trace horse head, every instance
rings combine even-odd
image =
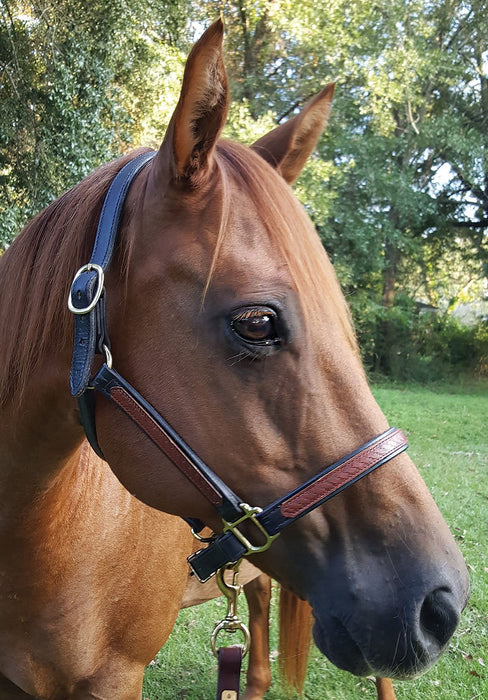
[[[295,116],[248,148],[219,138],[227,116],[228,88],[222,53],[222,23],[214,23],[194,47],[187,62],[180,99],[158,153],[133,184],[127,198],[118,247],[106,277],[108,324],[115,366],[151,402],[223,481],[250,504],[263,506],[293,490],[330,464],[385,430],[389,425],[368,388],[344,299],[330,263],[311,222],[290,188],[315,146],[330,113],[333,85],[329,85]],[[267,551],[255,556],[256,565],[313,605],[316,644],[335,664],[354,673],[410,677],[429,667],[447,645],[467,599],[469,585],[465,565],[452,536],[410,458],[403,453],[289,527]],[[222,528],[219,517],[199,491],[185,479],[142,433],[102,397],[97,397],[96,418],[99,441],[109,465],[129,491],[154,508],[200,520],[218,532]]]

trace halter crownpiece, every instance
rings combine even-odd
[[[265,508],[253,507],[243,502],[193,450],[157,411],[119,374],[113,369],[106,321],[104,275],[111,259],[122,215],[123,205],[131,184],[136,176],[155,156],[155,152],[146,152],[135,157],[117,173],[107,193],[100,218],[90,261],[75,274],[67,305],[75,317],[74,349],[70,377],[71,394],[77,397],[81,420],[86,436],[95,452],[103,458],[96,434],[94,390],[99,391],[131,419],[213,506],[222,518],[223,532],[212,539],[207,547],[191,555],[188,560],[191,568],[200,581],[207,580],[225,565],[239,561],[242,557],[265,551],[285,527],[294,522],[407,449],[408,444],[402,430],[391,428],[323,470],[319,474]],[[90,381],[95,354],[104,355],[106,361]],[[198,532],[205,526],[198,519],[185,518],[194,531]]]

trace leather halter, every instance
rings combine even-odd
[[[104,458],[96,436],[94,390],[99,391],[129,417],[207,499],[223,519],[223,533],[212,538],[207,547],[191,555],[188,561],[193,571],[202,582],[209,579],[218,569],[243,557],[267,549],[283,528],[292,523],[408,448],[405,436],[398,428],[391,428],[323,470],[307,482],[263,509],[246,505],[203,461],[155,409],[119,374],[113,369],[106,323],[104,273],[110,263],[121,219],[124,202],[131,183],[137,175],[155,156],[154,151],[139,155],[122,167],[113,180],[106,196],[100,217],[91,259],[75,275],[67,304],[75,317],[74,349],[70,378],[71,393],[78,398],[81,420],[86,436],[95,452]],[[91,375],[95,354],[105,355],[106,361],[91,380]],[[203,522],[185,517],[196,533],[203,529]],[[245,534],[240,527],[246,522]]]

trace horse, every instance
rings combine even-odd
[[[192,536],[184,518],[211,527],[222,550],[222,540],[254,557],[255,565],[312,606],[315,644],[334,664],[354,674],[409,679],[431,667],[445,648],[467,603],[469,582],[463,557],[399,437],[401,449],[390,451],[386,465],[378,461],[325,497],[326,465],[358,468],[368,444],[366,462],[377,449],[378,433],[391,445],[388,423],[371,394],[361,362],[345,299],[314,227],[290,188],[313,150],[329,116],[334,86],[328,85],[297,114],[248,147],[220,138],[228,110],[228,86],[223,57],[223,25],[219,20],[208,28],[188,56],[178,103],[160,147],[135,174],[125,199],[112,257],[104,278],[97,272],[96,308],[83,308],[89,324],[105,302],[104,326],[110,337],[95,358],[93,372],[114,366],[212,470],[212,475],[185,475],[126,414],[86,381],[100,456],[85,441],[79,406],[68,385],[73,351],[73,318],[65,303],[74,278],[90,257],[107,192],[123,169],[141,155],[133,152],[99,168],[30,221],[0,260],[1,333],[0,402],[1,527],[0,578],[0,700],[25,698],[135,700],[140,697],[144,668],[169,637],[188,581],[185,557],[192,551]],[[260,520],[270,503],[277,503],[281,536],[270,535]],[[216,508],[225,501],[234,515],[226,520]],[[75,353],[83,352],[85,339],[75,331]]]

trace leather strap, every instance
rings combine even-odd
[[[239,700],[239,695],[240,675],[243,651],[241,646],[236,645],[225,647],[221,647],[218,651],[218,677],[217,700]]]
[[[283,518],[296,519],[301,517],[317,506],[341,492],[344,488],[348,487],[407,448],[407,441],[402,431],[397,428],[392,428],[371,441],[355,452],[329,467],[307,484],[303,485],[288,497],[280,502],[280,513]]]
[[[191,449],[157,411],[116,371],[103,365],[92,381],[92,386],[108,398],[133,421],[211,503],[225,521],[232,522],[242,516],[241,500]],[[277,535],[283,528],[333,497],[375,469],[407,449],[408,443],[402,431],[397,428],[392,428],[328,467],[304,484],[267,507],[255,517],[270,537]],[[188,560],[192,570],[202,582],[206,580],[229,562],[236,562],[248,553],[246,546],[231,530],[218,537],[205,548],[191,555]]]
[[[282,529],[332,498],[345,489],[407,449],[408,443],[402,431],[397,428],[390,429],[325,469],[303,485],[265,508],[255,517],[269,535],[274,536],[280,533]],[[199,580],[206,581],[219,569],[229,562],[236,562],[247,553],[246,547],[231,530],[219,536],[204,549],[198,551],[190,556],[188,561],[192,570]]]
[[[225,520],[234,520],[242,516],[241,500],[208,466],[189,446],[163,417],[118,373],[104,364],[92,380],[92,386],[109,399],[137,425],[207,499]]]
[[[104,455],[99,445],[96,428],[95,417],[95,398],[94,391],[90,390],[86,390],[77,400],[78,404],[80,421],[85,433],[85,435],[96,454],[103,459],[105,459]]]
[[[88,388],[95,352],[102,352],[102,344],[108,344],[108,337],[106,331],[104,302],[98,303],[88,312],[83,313],[83,309],[89,309],[96,297],[97,291],[101,292],[103,298],[103,273],[110,263],[122,214],[124,202],[131,184],[136,176],[155,156],[155,152],[145,152],[136,157],[122,167],[113,180],[106,195],[98,225],[93,251],[89,263],[81,268],[75,277],[70,292],[71,307],[75,316],[75,334],[72,364],[70,376],[70,388],[73,396],[79,396]]]

